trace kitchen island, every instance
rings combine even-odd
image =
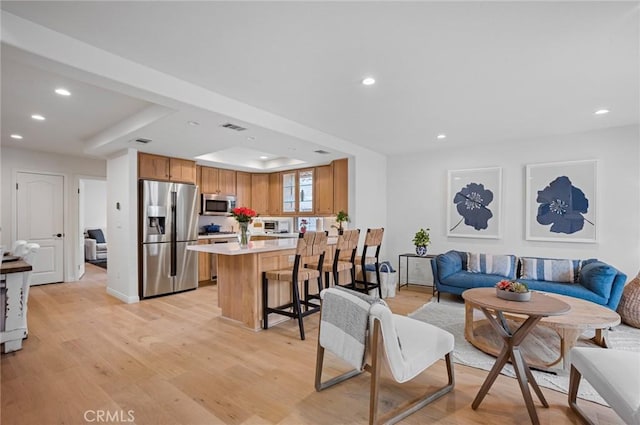
[[[240,248],[238,243],[195,245],[190,246],[186,249],[217,255],[218,268],[217,273],[218,297],[218,305],[221,309],[223,317],[239,322],[244,326],[255,331],[262,330],[262,273],[266,271],[292,267],[297,243],[297,238],[279,238],[271,240],[251,241],[247,248]],[[272,283],[269,286],[269,300],[273,300],[274,306],[290,302],[291,292],[289,283],[285,282]],[[329,245],[324,261],[332,261],[333,246],[336,242],[336,238],[329,238]],[[288,319],[280,317],[274,317],[270,324]],[[310,287],[315,288],[313,282]]]

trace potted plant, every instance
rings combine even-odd
[[[426,256],[427,252],[427,247],[430,243],[430,237],[429,233],[430,229],[429,228],[425,229],[421,228],[415,235],[413,239],[413,242],[416,248],[416,254],[420,256]]]
[[[496,294],[498,298],[514,301],[529,301],[531,297],[531,293],[525,283],[512,280],[508,280],[504,279],[506,280],[502,280],[496,284]]]
[[[339,212],[336,217],[336,221],[338,224],[338,230],[341,231],[343,230],[343,223],[349,221],[349,217],[347,213],[342,210]]]

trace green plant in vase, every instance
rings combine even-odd
[[[413,242],[416,248],[416,254],[420,256],[426,256],[427,252],[427,248],[430,243],[430,237],[429,233],[430,229],[428,228],[426,229],[422,228],[414,235]]]
[[[336,217],[336,221],[338,224],[338,230],[341,231],[343,230],[343,223],[351,221],[350,220],[348,214],[342,210],[340,211],[339,211]]]

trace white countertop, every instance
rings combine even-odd
[[[272,233],[260,232],[259,232],[252,233],[252,236],[266,236],[276,238],[297,238],[299,237],[299,233]]]
[[[295,249],[297,245],[297,239],[285,238],[257,241],[250,241],[247,248],[241,249],[237,242],[233,242],[225,244],[189,245],[186,249],[195,251],[223,255],[241,255]],[[328,238],[328,245],[336,244],[337,238]]]
[[[198,240],[217,239],[237,239],[237,234],[231,234],[227,233],[225,234],[218,234],[200,235],[198,236]]]

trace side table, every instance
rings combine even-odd
[[[424,269],[427,273],[431,274],[431,259],[436,257],[437,254],[429,254],[425,256],[420,256],[413,253],[404,253],[399,255],[398,266],[398,273],[399,277],[398,290],[400,290],[402,286],[408,286],[410,284],[418,284],[422,286],[432,286],[432,295],[435,296],[437,291],[432,279],[431,285],[426,285],[416,282],[409,282],[409,266],[410,260],[419,262],[418,266]],[[404,283],[402,282],[403,270],[403,257],[404,259],[404,274],[405,278]]]

